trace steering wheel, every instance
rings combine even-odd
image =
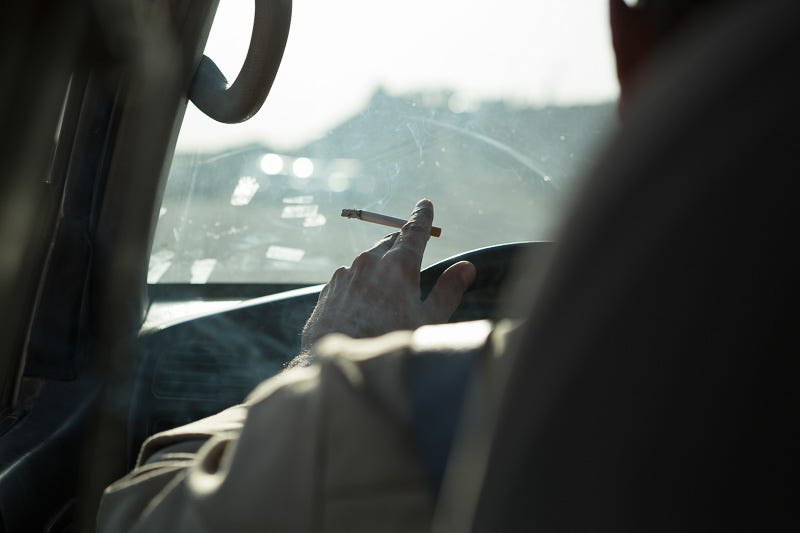
[[[554,248],[554,243],[546,241],[537,242],[518,242],[495,245],[473,250],[447,258],[422,270],[421,275],[421,297],[426,298],[441,274],[452,265],[460,261],[470,261],[476,266],[476,278],[473,284],[463,296],[460,306],[451,318],[451,322],[489,318],[493,317],[503,303],[502,296],[502,288],[509,275],[514,273],[515,267],[520,260],[544,264]]]

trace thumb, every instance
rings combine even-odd
[[[475,280],[476,270],[473,264],[467,261],[461,261],[451,266],[441,274],[426,300],[424,304],[425,313],[428,323],[441,323],[447,321],[459,305],[463,294]]]

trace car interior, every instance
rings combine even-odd
[[[248,37],[229,82],[214,61],[203,53],[219,5],[216,1],[84,2],[72,7],[42,0],[12,7],[8,20],[18,25],[3,32],[4,79],[26,79],[26,84],[3,84],[3,124],[3,156],[8,169],[3,181],[4,247],[8,261],[3,277],[3,299],[16,309],[3,315],[1,531],[87,531],[102,488],[131,468],[142,440],[156,432],[198,419],[240,402],[255,385],[278,372],[299,352],[299,333],[331,271],[385,234],[384,230],[339,222],[334,238],[320,233],[320,207],[309,205],[315,194],[330,212],[351,206],[409,209],[421,194],[440,199],[444,170],[431,170],[433,189],[414,182],[428,170],[415,168],[432,155],[442,160],[427,164],[454,173],[458,164],[475,164],[474,145],[487,147],[481,164],[514,181],[536,181],[528,186],[544,201],[568,183],[504,142],[500,134],[484,135],[516,110],[499,98],[486,102],[458,101],[447,86],[391,94],[380,85],[371,87],[366,110],[354,109],[329,136],[306,137],[301,147],[279,153],[296,168],[282,172],[264,168],[270,148],[252,145],[181,149],[178,139],[187,104],[207,121],[226,125],[250,119],[263,105],[279,71],[291,24],[318,50],[313,16],[321,3],[299,10],[288,0],[257,2],[234,21],[234,31]],[[464,258],[478,265],[478,279],[452,320],[491,317],[499,303],[502,284],[519,253],[549,256],[550,239],[530,239],[512,231],[506,240],[480,234],[489,221],[474,211],[474,229],[445,225],[445,247],[425,266],[421,286],[423,298],[446,266]],[[187,225],[205,209],[209,223],[233,233],[243,221],[253,229],[226,248],[215,250],[218,263],[249,238],[277,238],[299,249],[309,232],[326,260],[294,261],[283,245],[248,257],[273,268],[267,275],[244,264],[218,268],[218,277],[197,282],[196,250],[203,248]],[[565,161],[599,132],[609,104],[593,110],[592,122],[574,131],[579,140],[569,149],[553,115],[559,112],[574,122],[581,109],[534,110],[546,120]],[[230,194],[247,164],[258,166],[261,192],[250,200],[248,220]],[[318,184],[315,175],[298,187],[297,161],[313,161],[328,179]],[[238,218],[213,213],[220,199]],[[372,146],[361,146],[381,128],[388,132]],[[172,268],[164,269],[164,253],[174,255]],[[191,166],[191,189],[186,193],[187,160]],[[238,2],[222,2],[237,17]],[[223,34],[222,43],[231,44],[232,34]],[[350,12],[338,18],[358,22]],[[360,68],[354,59],[342,69]],[[224,189],[233,173],[235,185]],[[561,163],[551,167],[566,174]],[[185,244],[174,236],[183,231]]]
[[[728,20],[715,34],[692,35],[663,62],[672,67],[625,133],[599,155],[617,129],[614,72],[604,2],[499,2],[488,13],[478,2],[409,3],[393,6],[359,2],[172,0],[31,0],[7,6],[0,36],[0,161],[0,303],[0,531],[91,532],[102,488],[130,470],[146,437],[237,405],[260,382],[280,372],[300,350],[300,332],[330,274],[387,233],[389,229],[339,217],[340,209],[357,207],[403,218],[420,197],[432,198],[443,237],[431,240],[420,280],[423,299],[446,267],[464,259],[476,265],[477,277],[450,321],[533,317],[525,342],[543,357],[517,357],[504,401],[534,409],[503,409],[495,427],[476,406],[458,440],[442,500],[441,531],[674,530],[696,515],[696,528],[773,525],[787,517],[777,480],[789,479],[784,451],[792,386],[782,361],[788,354],[787,281],[795,270],[785,251],[790,209],[778,175],[796,171],[797,67],[785,54],[797,48],[797,10],[778,0]],[[747,412],[767,440],[754,441],[734,413]],[[712,495],[703,510],[687,495],[693,486]],[[486,457],[481,476],[472,475],[475,456]],[[559,225],[568,209],[581,215],[565,227]],[[576,45],[541,47],[554,37]],[[741,502],[748,514],[730,513],[731,502]],[[494,41],[475,39],[477,23]],[[644,173],[653,177],[646,188],[635,180]],[[583,183],[590,169],[598,179]]]

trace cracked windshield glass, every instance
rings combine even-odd
[[[506,242],[552,239],[563,207],[614,122],[617,89],[604,3],[596,0],[524,1],[407,0],[400,2],[302,0],[294,2],[292,26],[283,61],[271,92],[259,114],[237,126],[217,123],[188,104],[163,198],[150,261],[148,283],[324,283],[339,265],[349,265],[355,256],[393,229],[339,216],[343,208],[355,208],[405,219],[419,198],[429,197],[435,205],[435,225],[442,228],[441,237],[430,239],[425,258],[425,266],[463,251]],[[205,51],[233,81],[245,57],[252,25],[253,1],[222,0]]]

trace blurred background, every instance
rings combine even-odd
[[[614,125],[617,90],[605,3],[592,0],[552,2],[501,0],[502,8],[487,10],[480,2],[447,0],[386,3],[309,0],[295,3],[291,30],[284,58],[268,100],[257,116],[239,125],[217,123],[189,104],[179,138],[160,212],[148,273],[148,283],[312,283],[326,281],[337,266],[349,264],[356,254],[392,230],[339,217],[342,208],[360,208],[405,218],[418,198],[432,198],[443,235],[429,244],[425,265],[469,249],[505,242],[552,239],[560,214],[581,173],[592,164],[595,152]],[[222,0],[205,51],[233,81],[246,54],[253,14],[252,2]]]

